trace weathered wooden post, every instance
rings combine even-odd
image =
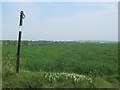
[[[20,14],[20,19],[19,32],[18,43],[17,56],[16,69],[16,73],[19,73],[20,60],[20,50],[21,40],[22,28],[23,19],[25,18],[25,15],[23,11],[21,11]]]

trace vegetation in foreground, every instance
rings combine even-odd
[[[21,49],[20,69],[20,73],[16,74],[15,70],[16,66],[16,56],[17,46],[10,45],[2,47],[2,60],[3,70],[2,74],[3,78],[3,88],[117,88],[118,86],[118,81],[120,77],[119,77],[117,72],[118,68],[118,63],[117,65],[118,57],[118,45],[116,44],[101,44],[97,43],[95,44],[75,44],[57,45],[37,46],[22,46]]]

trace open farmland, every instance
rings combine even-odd
[[[20,73],[16,74],[15,70],[16,66],[16,56],[17,46],[10,45],[2,47],[2,57],[3,73],[2,71],[3,77],[3,88],[9,88],[7,87],[14,88],[117,88],[118,86],[118,78],[119,80],[118,73],[118,44],[106,44],[96,43],[94,44],[73,44],[53,45],[33,46],[28,46],[22,45],[21,48],[20,69]]]

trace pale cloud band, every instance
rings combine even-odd
[[[3,3],[4,8],[3,9],[4,13],[3,11],[3,39],[7,40],[11,39],[12,40],[16,40],[17,33],[18,27],[17,29],[18,21],[18,15],[20,10],[23,10],[25,12],[26,16],[23,32],[24,32],[23,37],[22,39],[25,40],[103,40],[116,41],[118,38],[118,21],[117,23],[118,17],[118,6],[117,2],[115,3],[95,3],[97,2],[91,3],[65,3],[40,3],[13,3],[5,2],[7,3]],[[9,34],[8,30],[12,30]],[[10,19],[12,19],[12,24],[10,20]]]
[[[119,0],[0,0],[3,2],[119,2]]]

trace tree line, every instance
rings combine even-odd
[[[77,41],[48,41],[42,40],[34,41],[30,40],[32,41],[24,40],[22,42],[21,40],[21,45],[28,46],[36,46],[49,45],[57,45],[70,44],[81,44],[92,43],[90,44],[95,43],[99,43],[97,40],[96,42],[90,41],[83,42]],[[2,40],[2,44],[3,46],[7,46],[12,45],[17,46],[17,42],[18,44],[17,40]]]

